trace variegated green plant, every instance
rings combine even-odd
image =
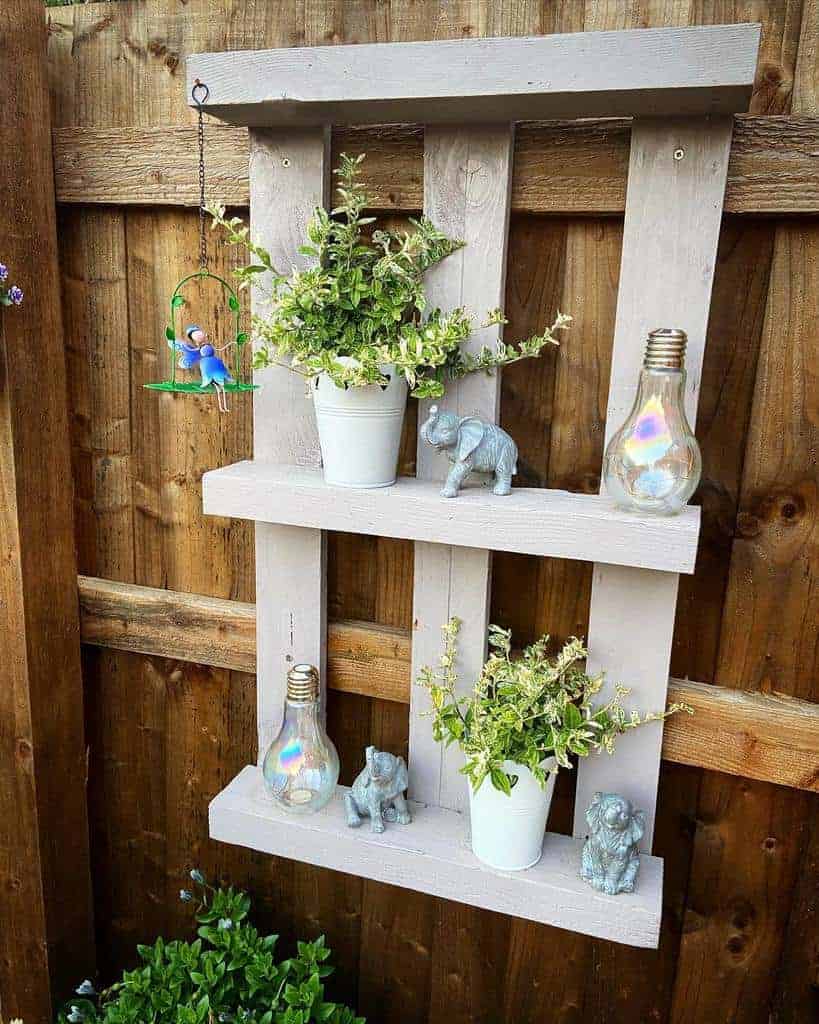
[[[307,269],[292,269],[286,274],[274,266],[269,251],[252,241],[248,227],[237,217],[227,217],[223,207],[210,207],[214,226],[225,230],[228,243],[246,248],[254,261],[236,272],[242,288],[252,284],[267,301],[264,313],[253,315],[256,368],[280,363],[310,379],[323,371],[339,386],[356,386],[386,382],[381,367],[395,364],[416,397],[441,397],[447,382],[475,371],[491,372],[494,368],[539,355],[545,346],[558,344],[555,333],[567,327],[572,318],[559,312],[552,326],[514,346],[499,341],[495,347],[485,346],[476,354],[466,353],[461,345],[477,327],[505,323],[502,310],[491,310],[480,325],[462,308],[427,311],[423,277],[426,271],[464,245],[447,237],[426,217],[411,221],[410,231],[370,230],[375,218],[364,215],[371,201],[359,178],[363,155],[353,158],[342,154],[338,177],[339,205],[330,213],[317,206],[307,229],[307,241],[299,250],[312,261]]]
[[[612,753],[618,736],[645,723],[660,720],[681,710],[692,712],[685,704],[671,704],[666,711],[644,713],[626,710],[621,701],[630,691],[619,685],[609,700],[594,702],[603,687],[604,673],[588,674],[584,665],[588,653],[581,639],[571,638],[555,657],[548,654],[548,635],[526,648],[513,659],[511,631],[489,626],[490,654],[471,693],[462,696],[457,693],[456,656],[460,621],[455,617],[443,627],[444,649],[437,669],[422,668],[418,681],[431,695],[433,737],[439,742],[459,744],[465,756],[463,771],[476,791],[488,776],[495,788],[509,795],[516,780],[502,766],[507,759],[526,766],[544,787],[549,769],[542,762],[554,756],[555,770],[572,767],[571,755],[583,757],[600,750]]]

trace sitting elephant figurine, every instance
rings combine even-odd
[[[493,492],[497,495],[508,495],[511,491],[511,479],[517,472],[518,449],[512,437],[498,426],[475,417],[461,417],[451,413],[439,411],[437,405],[432,405],[428,419],[422,425],[420,432],[423,439],[439,451],[445,453],[452,465],[444,486],[440,493],[444,498],[456,497],[462,484],[471,471],[493,473],[495,478]]]
[[[645,833],[645,812],[635,810],[630,801],[617,794],[597,792],[586,813],[586,821],[591,831],[583,846],[580,876],[594,888],[609,895],[634,891],[639,867],[639,854],[636,845]]]
[[[408,785],[408,774],[404,759],[388,752],[380,751],[370,745],[366,749],[366,765],[356,778],[351,789],[345,796],[348,827],[360,827],[363,815],[371,818],[371,832],[382,833],[385,829],[385,821],[406,824],[411,823],[411,816],[404,793]]]

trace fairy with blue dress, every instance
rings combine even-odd
[[[185,331],[186,342],[175,338],[168,341],[169,347],[180,353],[179,368],[189,370],[199,368],[202,380],[200,387],[203,391],[212,384],[217,394],[217,400],[220,411],[228,412],[225,384],[235,381],[225,364],[217,354],[205,331],[197,325],[189,325]],[[219,349],[220,353],[231,347],[231,343]]]

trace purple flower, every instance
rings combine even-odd
[[[20,305],[23,301],[24,293],[17,285],[13,285],[8,291],[8,297],[11,302],[16,305]]]
[[[0,263],[0,281],[5,281],[8,276],[8,269],[6,265]]]

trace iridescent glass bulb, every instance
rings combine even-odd
[[[620,507],[640,512],[670,515],[679,513],[696,489],[701,475],[701,457],[698,444],[686,416],[684,405],[685,374],[684,363],[686,336],[683,330],[664,328],[650,332],[634,406],[624,424],[612,438],[606,450],[603,473],[606,489]]]
[[[319,712],[319,678],[317,670],[313,666],[301,664],[290,669],[287,676],[287,691],[284,720],[281,730],[268,749],[263,762],[263,776],[266,788],[274,800],[282,809],[291,813],[307,814],[318,811],[325,806],[333,795],[339,775],[339,758],[335,747],[324,729]]]

